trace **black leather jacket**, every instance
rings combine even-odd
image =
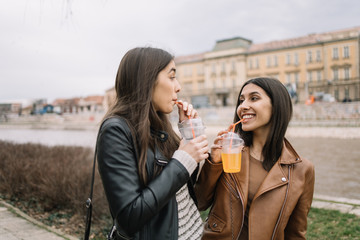
[[[192,185],[189,174],[185,167],[177,159],[171,159],[159,175],[154,179],[150,181],[146,187],[142,186],[138,173],[137,162],[137,154],[135,150],[132,134],[129,127],[124,119],[117,117],[113,117],[105,121],[99,131],[97,146],[98,150],[97,154],[98,166],[105,192],[115,224],[117,228],[118,239],[160,239],[162,240],[178,238],[178,212],[175,194],[182,186],[188,182],[190,195],[194,198]],[[158,151],[153,152],[149,149],[147,155],[147,167],[148,175],[152,177],[154,162],[166,158]],[[152,134],[160,138],[167,139],[167,134],[164,132],[152,132]]]

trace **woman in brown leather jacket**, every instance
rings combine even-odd
[[[236,126],[235,131],[241,135],[245,142],[245,146],[242,151],[241,173],[224,173],[221,161],[221,135],[227,131],[220,131],[211,149],[211,157],[205,161],[199,180],[195,187],[199,210],[205,210],[211,207],[204,228],[203,239],[253,239],[257,240],[282,239],[305,239],[307,224],[307,216],[311,206],[314,188],[314,165],[306,159],[301,158],[285,138],[285,133],[292,115],[292,103],[286,88],[278,80],[270,78],[256,78],[247,81],[240,91],[235,114],[234,123],[242,119],[242,123]]]

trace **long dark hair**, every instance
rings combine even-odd
[[[169,160],[179,144],[179,136],[174,132],[167,115],[156,111],[152,103],[152,96],[153,90],[156,84],[157,75],[175,58],[169,53],[161,49],[149,47],[144,48],[135,48],[127,52],[122,59],[119,66],[115,82],[116,98],[115,102],[109,109],[104,118],[115,116],[120,116],[126,119],[132,131],[139,157],[138,162],[138,170],[140,178],[143,184],[146,185],[149,179],[148,179],[146,167],[147,151],[149,147],[154,148],[156,144],[163,153]],[[167,132],[169,135],[168,140],[160,144],[157,138],[152,138],[150,132],[150,128]],[[162,167],[155,165],[155,173],[159,172]]]
[[[272,115],[270,121],[271,126],[270,131],[262,151],[262,154],[264,158],[263,166],[268,172],[279,158],[281,154],[286,131],[292,116],[292,103],[288,92],[284,85],[278,79],[263,77],[256,78],[251,79],[244,83],[239,93],[238,99],[235,111],[234,123],[240,120],[240,119],[236,111],[240,103],[240,96],[244,87],[249,84],[255,84],[264,90],[271,100],[272,108]],[[235,129],[242,137],[245,141],[245,145],[250,147],[252,145],[253,137],[253,132],[247,132],[242,130],[241,124],[238,124]]]

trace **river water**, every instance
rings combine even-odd
[[[315,185],[315,194],[321,195],[325,195],[333,197],[341,197],[360,200],[360,139],[327,138],[323,137],[298,137],[292,136],[288,138],[299,154],[301,156],[308,159],[314,163],[316,176]],[[52,146],[57,145],[72,145],[88,147],[94,148],[97,132],[94,130],[63,130],[41,129],[6,129],[0,129],[0,139],[10,141],[21,143],[31,142],[43,144]],[[214,138],[214,133],[209,133],[209,141]]]

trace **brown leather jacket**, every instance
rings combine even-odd
[[[312,163],[305,159],[300,158],[288,141],[285,140],[282,154],[280,158],[269,172],[253,199],[249,212],[249,217],[248,228],[249,239],[257,240],[282,239],[305,239],[307,224],[307,216],[311,206],[314,188],[314,167]],[[204,210],[212,206],[205,224],[203,239],[238,239],[241,230],[243,226],[244,214],[246,209],[248,198],[249,170],[249,148],[245,147],[242,154],[241,173],[224,173],[222,169],[222,164],[214,164],[210,161],[206,160],[195,188],[199,209]]]

